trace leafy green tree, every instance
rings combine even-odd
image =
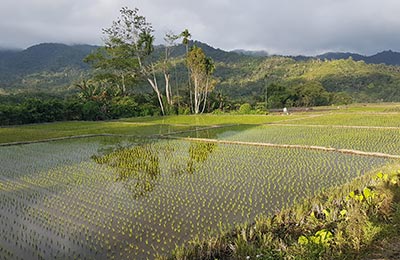
[[[290,98],[291,94],[288,90],[287,86],[277,83],[272,83],[268,85],[268,91],[269,95],[265,97],[267,97],[268,98],[267,103],[268,108],[282,108],[286,106],[287,106],[287,102]]]
[[[92,100],[85,103],[84,104],[82,108],[82,116],[84,120],[103,120],[107,118],[107,117],[102,106],[99,102],[93,101]]]
[[[292,91],[296,94],[293,94],[296,98],[295,102],[297,106],[306,106],[304,107],[315,106],[325,105],[329,104],[329,94],[324,88],[320,82],[316,81],[307,81],[307,82],[297,85],[295,85],[292,89]]]
[[[188,54],[187,58],[187,62],[190,72],[191,78],[193,82],[193,87],[192,91],[194,97],[193,110],[195,114],[203,113],[204,111],[208,93],[212,91],[216,84],[216,80],[212,77],[215,67],[213,60],[205,55],[204,51],[201,48],[194,46]],[[204,105],[201,111],[201,105]]]
[[[352,103],[352,98],[348,93],[342,92],[338,92],[336,93],[332,93],[331,99],[330,103],[336,105],[346,105]]]
[[[112,117],[114,118],[127,117],[138,116],[139,114],[139,109],[138,104],[130,97],[126,96],[124,97],[117,97],[112,100],[110,107],[110,112]]]
[[[156,76],[156,66],[152,61],[150,56],[154,49],[154,38],[152,25],[148,23],[145,17],[139,14],[139,10],[136,8],[132,10],[127,7],[123,7],[120,11],[120,17],[112,23],[111,27],[102,30],[106,36],[105,40],[105,46],[103,50],[96,53],[94,57],[89,56],[87,60],[92,61],[96,67],[103,69],[112,73],[118,72],[123,91],[126,89],[124,82],[127,74],[130,78],[137,79],[144,78],[151,86],[157,96],[160,108],[163,115],[165,114],[163,100],[163,96],[158,84]]]
[[[80,89],[80,91],[78,95],[82,100],[87,101],[98,101],[106,98],[107,94],[107,92],[105,86],[99,82],[90,80],[84,80],[79,83],[78,82],[75,86]]]
[[[97,49],[86,57],[84,61],[92,65],[95,70],[95,75],[94,79],[97,81],[105,82],[109,85],[117,87],[120,95],[126,95],[127,93],[128,85],[132,85],[136,79],[135,74],[132,74],[132,68],[135,68],[137,66],[137,62],[136,57],[127,55],[125,48],[117,48],[109,46],[105,46]]]

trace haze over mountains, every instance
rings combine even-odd
[[[355,53],[345,52],[330,52],[315,56],[294,56],[293,58],[297,60],[312,59],[316,59],[314,58],[325,60],[323,59],[331,60],[346,59],[351,58],[356,61],[363,61],[369,64],[380,64],[382,63],[388,65],[400,65],[400,52],[395,52],[391,50],[386,50],[370,56],[366,56]]]
[[[66,66],[75,66],[87,68],[87,64],[82,61],[84,57],[100,46],[82,44],[76,45],[68,45],[60,43],[42,43],[32,46],[24,50],[14,49],[13,50],[0,48],[0,74],[5,71],[16,72],[27,72],[47,69],[51,70]],[[400,52],[396,52],[391,50],[385,50],[376,54],[369,56],[348,52],[329,52],[314,56],[305,56],[301,55],[295,56],[287,56],[297,60],[305,60],[312,59],[331,60],[346,59],[351,58],[356,61],[363,61],[369,64],[378,64],[382,63],[388,65],[400,65]],[[224,60],[229,57],[234,59],[236,54],[255,57],[266,57],[270,56],[267,51],[260,50],[256,51],[239,49],[231,51],[225,51],[220,49],[216,49],[204,43],[198,42],[194,43],[203,48],[207,54],[217,60],[220,59]],[[182,46],[174,52],[176,56],[185,54]],[[281,55],[273,55],[276,56],[283,56]]]

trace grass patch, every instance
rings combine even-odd
[[[186,116],[149,117],[125,119],[118,121],[87,122],[83,121],[60,122],[6,127],[0,127],[0,143],[16,142],[21,141],[33,141],[54,138],[92,134],[115,134],[128,135],[145,136],[157,134],[162,134],[193,129],[197,126],[230,125],[233,124],[260,124],[297,118],[301,116],[264,115],[263,116],[257,115],[190,115]]]
[[[10,127],[4,127],[0,128],[0,143],[16,142],[21,141],[33,141],[54,138],[92,134],[115,134],[128,135],[145,136],[157,134],[163,134],[178,131],[190,130],[193,127],[189,126],[166,125],[158,124],[138,124],[126,122],[109,121],[107,122],[62,122],[41,124]]]

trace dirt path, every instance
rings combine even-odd
[[[234,141],[222,140],[213,139],[197,138],[189,138],[169,136],[165,136],[165,138],[183,140],[187,141],[200,142],[216,143],[225,144],[232,144],[252,146],[270,147],[281,148],[290,148],[301,149],[316,150],[328,152],[336,152],[348,154],[352,154],[366,156],[394,159],[400,159],[400,155],[394,155],[382,153],[372,152],[366,152],[358,150],[333,148],[320,146],[297,145],[287,144],[261,143],[255,142]]]

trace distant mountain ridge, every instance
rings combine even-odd
[[[252,56],[257,57],[265,57],[269,56],[268,52],[267,52],[263,50],[257,50],[255,51],[251,50],[237,49],[230,52],[232,52],[244,55]]]
[[[99,46],[83,45],[69,45],[57,43],[40,43],[42,44],[35,45],[21,51],[11,50],[10,51],[4,50],[0,50],[0,75],[6,73],[27,74],[45,70],[52,71],[58,71],[66,67],[85,68],[89,66],[83,62],[83,58],[87,56],[90,52]]]
[[[0,91],[7,89],[12,90],[41,89],[45,88],[47,92],[53,89],[65,88],[73,83],[74,81],[79,80],[80,75],[90,69],[89,65],[82,61],[90,52],[99,47],[88,45],[69,45],[57,43],[43,43],[32,46],[24,50],[0,50]]]
[[[391,50],[386,50],[370,56],[361,55],[356,53],[344,52],[330,52],[315,56],[301,56],[303,55],[295,56],[288,56],[298,61],[301,60],[318,59],[325,60],[325,59],[329,60],[333,60],[346,59],[351,58],[356,61],[363,61],[369,64],[382,64],[400,66],[400,52],[395,52]]]
[[[87,69],[88,65],[83,62],[83,58],[100,46],[80,44],[82,45],[69,45],[58,43],[42,43],[30,47],[24,50],[10,50],[0,49],[0,82],[1,80],[1,75],[12,73],[13,74],[29,74],[45,70],[52,71],[59,71],[66,67],[70,67],[80,69]],[[286,56],[297,61],[313,59],[332,60],[346,59],[351,58],[356,61],[363,61],[369,64],[378,64],[382,63],[388,65],[400,65],[400,52],[396,52],[388,50],[370,56],[366,56],[355,53],[345,52],[330,52],[314,56]],[[231,51],[226,51],[212,47],[207,44],[197,41],[193,41],[190,45],[195,45],[202,48],[207,55],[211,56],[214,60],[224,62],[240,60],[244,56],[259,58],[264,58],[269,56],[266,51],[252,51],[239,49]],[[174,53],[174,57],[184,55],[185,49],[183,45],[178,45]],[[158,49],[162,49],[162,44]]]

